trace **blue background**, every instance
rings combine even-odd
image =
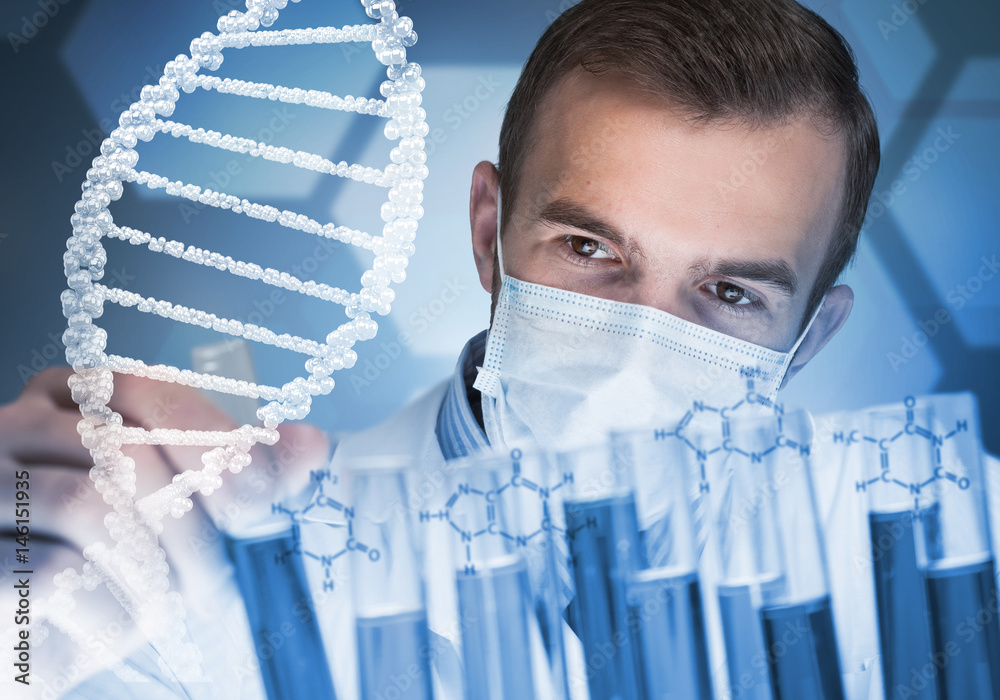
[[[971,389],[979,396],[984,437],[991,451],[1000,453],[1000,274],[983,265],[1000,257],[1000,169],[1000,3],[969,0],[806,2],[840,30],[853,46],[881,127],[883,163],[857,261],[844,278],[857,292],[856,308],[844,329],[783,393],[786,403],[819,412],[897,400],[907,394]],[[61,260],[73,205],[97,144],[144,84],[158,79],[164,64],[231,9],[244,9],[234,0],[175,0],[169,3],[77,0],[9,0],[3,6],[0,78],[3,82],[0,253],[4,339],[0,352],[0,401],[14,398],[33,371],[63,362],[60,336],[65,326],[58,297],[65,284]],[[327,430],[357,429],[377,421],[449,373],[465,340],[488,324],[489,298],[477,282],[468,231],[468,191],[472,167],[481,159],[493,160],[505,102],[537,37],[570,0],[517,0],[461,3],[454,0],[403,0],[399,11],[413,17],[420,40],[409,56],[423,66],[427,84],[423,102],[431,132],[423,218],[406,280],[376,339],[359,345],[356,370],[334,374],[339,384],[330,396],[317,398],[309,419]],[[284,271],[305,270],[314,278],[354,290],[371,257],[346,245],[324,251],[306,234],[191,205],[159,193],[131,188],[112,210],[117,222]],[[378,234],[377,206],[384,191],[182,142],[161,135],[140,149],[139,167]],[[248,321],[258,314],[271,329],[320,340],[345,318],[340,308],[288,293],[272,298],[270,288],[109,240],[106,283]],[[384,168],[389,148],[376,119],[201,92],[181,97],[173,120],[319,153],[328,158]],[[219,75],[374,97],[385,70],[363,44],[355,54],[336,46],[229,50]],[[213,334],[109,307],[99,323],[109,331],[109,351],[188,367],[190,345],[214,340]],[[275,27],[333,25],[366,21],[357,3],[307,1],[286,8]],[[302,356],[257,345],[253,350],[260,381],[278,385],[302,372]],[[408,348],[396,344],[407,333]]]

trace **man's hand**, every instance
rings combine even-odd
[[[31,379],[20,396],[12,403],[0,407],[0,525],[6,531],[14,527],[15,471],[30,471],[32,562],[37,574],[43,567],[53,572],[82,563],[81,549],[99,540],[112,544],[102,521],[110,509],[87,475],[93,463],[76,430],[81,416],[66,383],[72,372],[68,367],[42,371]],[[280,439],[274,446],[257,445],[251,452],[254,461],[238,475],[223,473],[225,485],[209,498],[193,494],[194,508],[179,520],[167,516],[160,542],[166,552],[171,573],[182,592],[217,574],[222,563],[220,527],[246,522],[270,510],[271,502],[301,491],[308,483],[310,470],[324,468],[330,447],[324,433],[308,424],[286,424],[279,427]],[[121,415],[127,426],[205,430],[229,430],[237,427],[230,418],[194,388],[116,374],[110,407]],[[135,462],[137,500],[170,483],[175,474],[201,468],[204,448],[137,445],[122,448]]]

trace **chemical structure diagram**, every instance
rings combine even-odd
[[[551,514],[551,502],[559,490],[574,481],[574,474],[567,472],[562,474],[559,481],[551,486],[544,486],[525,476],[522,472],[522,461],[524,457],[522,450],[516,448],[510,451],[510,478],[496,488],[484,490],[465,483],[458,484],[456,490],[451,493],[443,509],[434,512],[423,510],[419,512],[419,523],[446,522],[464,543],[465,561],[462,565],[464,574],[473,576],[476,572],[472,549],[473,542],[478,538],[489,536],[500,537],[517,547],[527,547],[547,532],[557,536],[566,536],[566,530],[554,523]],[[498,501],[504,498],[507,492],[523,491],[517,495],[524,497],[524,491],[536,494],[540,507],[540,521],[530,532],[524,533],[511,530],[511,523],[505,523],[498,515]],[[473,499],[471,506],[485,509],[485,526],[475,530],[459,526],[451,517],[452,510],[464,499]]]
[[[969,431],[968,419],[956,419],[954,427],[947,432],[935,433],[928,427],[920,425],[916,418],[916,398],[908,395],[903,402],[906,412],[906,421],[902,428],[890,435],[877,436],[867,435],[861,430],[839,431],[833,434],[833,442],[847,447],[867,443],[876,445],[878,449],[880,474],[855,482],[855,493],[865,494],[870,487],[906,489],[914,498],[914,509],[918,508],[918,499],[923,490],[937,482],[951,482],[962,490],[968,490],[972,484],[968,477],[948,468],[945,462],[944,455],[947,445]],[[933,449],[933,468],[930,476],[921,482],[905,482],[893,474],[892,446],[900,440],[923,440]]]
[[[576,481],[573,472],[565,472],[556,476],[554,485],[544,487],[524,477],[521,472],[522,451],[516,448],[509,454],[510,476],[507,482],[493,490],[485,491],[461,483],[450,495],[443,508],[436,511],[420,511],[420,523],[446,522],[465,545],[464,574],[475,573],[472,545],[478,537],[495,536],[505,538],[515,546],[524,547],[543,533],[550,533],[553,537],[571,540],[578,531],[598,525],[594,518],[588,517],[574,528],[568,530],[558,524],[558,518],[553,519],[552,504],[563,487]],[[734,405],[719,407],[709,405],[702,401],[694,401],[684,415],[673,427],[654,430],[654,440],[679,440],[689,449],[697,461],[700,474],[699,493],[708,493],[711,488],[705,464],[710,456],[723,452],[758,462],[777,449],[793,450],[804,455],[809,455],[810,445],[800,444],[785,434],[783,422],[784,406],[756,391],[755,380],[760,374],[754,368],[742,372],[746,385],[746,393]],[[526,489],[535,493],[542,504],[540,522],[527,532],[519,533],[506,530],[497,517],[496,502],[510,489]],[[748,414],[770,416],[776,420],[776,436],[773,444],[759,451],[744,449],[732,439],[730,421]],[[487,526],[474,531],[459,526],[451,518],[452,511],[462,498],[477,498],[485,510]],[[698,447],[695,433],[711,436],[716,442],[711,448]],[[568,545],[556,545],[564,552],[568,552]]]
[[[784,418],[785,406],[755,391],[756,369],[745,369],[740,371],[746,382],[746,394],[732,406],[716,407],[694,400],[691,407],[672,430],[658,429],[654,431],[655,440],[679,440],[689,449],[697,461],[699,476],[698,490],[701,495],[711,492],[711,484],[708,475],[707,464],[709,457],[722,453],[728,457],[737,456],[758,464],[776,450],[785,449],[795,451],[804,456],[809,456],[811,445],[801,444],[785,434]],[[738,444],[732,434],[732,420],[748,415],[772,417],[776,421],[775,441],[766,447],[752,450]],[[700,436],[717,440],[713,446],[698,445],[693,437],[696,433]]]
[[[446,524],[453,537],[459,538],[465,553],[464,574],[475,574],[474,545],[480,537],[500,537],[515,547],[526,547],[548,535],[568,540],[575,534],[562,527],[552,510],[561,489],[574,482],[574,473],[567,472],[557,475],[549,486],[527,478],[521,469],[524,455],[520,449],[513,449],[508,456],[509,473],[491,489],[478,488],[470,483],[458,483],[439,509],[418,511],[418,523],[422,525]],[[755,391],[755,370],[744,371],[746,391],[740,400],[729,406],[714,406],[695,400],[680,420],[671,428],[655,429],[655,440],[678,440],[689,449],[700,474],[698,494],[708,494],[712,487],[705,464],[715,455],[760,463],[775,451],[785,450],[808,459],[812,448],[810,444],[797,442],[785,431],[785,406]],[[909,396],[904,399],[906,425],[893,435],[871,436],[858,429],[834,432],[831,442],[846,447],[873,442],[879,449],[881,471],[877,476],[856,482],[856,492],[862,493],[873,487],[903,488],[916,495],[936,481],[952,482],[960,489],[970,488],[970,479],[945,467],[941,447],[968,429],[968,422],[960,419],[950,432],[938,434],[915,421],[916,398]],[[272,503],[272,513],[285,515],[298,525],[313,509],[326,508],[338,513],[342,524],[337,526],[344,535],[343,545],[334,551],[315,552],[301,546],[297,538],[295,548],[276,558],[275,564],[282,564],[287,556],[298,555],[324,568],[323,591],[333,591],[336,585],[330,571],[334,561],[346,555],[365,557],[368,561],[377,562],[382,554],[378,549],[354,538],[355,509],[326,493],[338,483],[338,476],[328,469],[314,471],[309,477],[317,486],[317,494],[305,509],[293,510],[280,503]],[[893,445],[903,439],[927,440],[934,448],[935,462],[932,476],[920,483],[908,483],[893,475],[891,453]],[[747,416],[771,417],[775,420],[774,443],[753,449],[741,444],[733,434],[732,422]],[[523,498],[529,494],[538,499],[538,520],[520,532],[500,516],[504,498]],[[459,525],[452,516],[458,506],[482,509],[483,517],[474,520],[482,526],[473,529]],[[577,526],[581,528],[594,524],[588,522]]]
[[[315,552],[303,546],[299,527],[294,528],[294,545],[290,548],[274,557],[274,565],[285,565],[291,556],[302,556],[305,560],[314,562],[323,568],[324,572],[322,587],[323,593],[335,591],[336,583],[331,570],[336,560],[350,553],[357,552],[366,557],[368,561],[375,562],[380,560],[382,554],[380,550],[357,540],[354,535],[355,509],[328,495],[326,489],[337,484],[339,480],[338,475],[332,473],[330,469],[310,471],[310,484],[317,484],[317,491],[311,502],[304,509],[290,509],[282,503],[272,503],[271,508],[272,515],[282,514],[288,517],[294,525],[299,526],[314,509],[328,508],[340,514],[344,526],[336,526],[346,534],[343,545],[338,549],[329,553]]]
[[[526,547],[543,537],[544,533],[567,539],[573,536],[552,517],[552,508],[559,491],[575,480],[571,472],[562,473],[547,487],[525,476],[522,470],[523,452],[515,448],[509,455],[509,477],[492,489],[484,490],[467,483],[458,484],[439,510],[419,510],[418,524],[446,523],[451,533],[465,545],[464,573],[474,574],[473,543],[481,537],[501,537],[515,547]],[[799,444],[783,435],[781,424],[784,407],[754,390],[755,370],[744,372],[747,390],[739,401],[728,407],[714,407],[696,400],[672,429],[656,430],[656,439],[678,439],[689,447],[699,462],[702,479],[699,489],[705,493],[711,488],[705,474],[704,462],[710,456],[721,451],[731,452],[757,462],[778,448],[799,450],[808,455],[809,446]],[[284,514],[295,524],[300,524],[314,509],[329,509],[336,513],[345,539],[337,550],[319,552],[303,547],[297,535],[294,547],[275,557],[275,565],[283,565],[290,556],[300,556],[324,569],[323,591],[333,591],[337,585],[330,571],[334,561],[346,555],[362,556],[375,563],[381,558],[380,550],[354,538],[355,509],[327,493],[338,484],[339,477],[328,469],[312,471],[309,480],[317,485],[317,492],[309,505],[302,509],[292,509],[281,503],[272,503],[272,514]],[[775,444],[761,452],[748,451],[733,443],[730,437],[730,420],[753,410],[758,414],[762,411],[777,418],[779,426]],[[529,493],[537,497],[539,521],[525,531],[516,531],[497,514],[503,499],[514,496],[522,498]],[[482,508],[485,517],[478,520],[485,525],[475,530],[462,527],[452,520],[452,513],[462,499],[473,499],[461,505]],[[708,449],[699,449],[690,437],[696,429],[721,437],[718,445]]]

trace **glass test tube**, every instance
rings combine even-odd
[[[582,643],[591,700],[634,700],[642,697],[640,682],[642,644],[634,628],[629,624],[628,587],[633,572],[643,568],[636,507],[628,466],[617,459],[610,443],[557,455],[559,472],[573,475],[567,485],[564,504],[565,528],[574,589],[569,611],[570,624]]]
[[[966,698],[973,700],[1000,699],[1000,626],[997,619],[997,593],[994,556],[991,545],[975,401],[971,394],[931,396],[920,401],[908,398],[899,414],[905,424],[891,436],[900,435],[893,443],[883,443],[890,474],[906,468],[900,461],[911,458],[918,467],[910,467],[914,477],[927,475],[916,493],[910,493],[911,507],[918,511],[913,530],[916,565],[921,574],[930,635],[930,654],[921,659],[912,659],[913,668],[903,667],[898,675],[906,674],[905,683],[916,685],[913,672],[927,680],[932,675],[939,699]],[[897,458],[897,443],[909,446],[906,451],[900,450]]]
[[[722,569],[722,579],[717,588],[731,696],[753,700],[773,700],[766,658],[764,634],[760,614],[762,607],[778,602],[786,587],[783,571],[783,558],[779,541],[773,537],[764,537],[762,533],[776,531],[779,527],[776,510],[769,508],[755,507],[753,497],[758,488],[759,473],[745,464],[746,457],[732,449],[739,444],[731,440],[724,445],[730,449],[722,453],[723,465],[714,476],[722,484],[715,487],[723,496],[717,520],[719,528],[719,547]],[[696,435],[691,437],[704,464],[710,449],[708,436]]]
[[[457,465],[451,479],[452,493],[448,508],[448,521],[459,532],[453,534],[457,594],[462,633],[465,697],[470,700],[532,700],[536,698],[565,699],[568,695],[561,633],[562,607],[557,590],[550,510],[554,498],[548,484],[547,463],[540,454],[525,454],[517,448],[508,453],[472,458]]]
[[[353,548],[351,565],[359,664],[360,696],[363,700],[374,700],[391,696],[403,700],[432,700],[429,639],[420,554],[415,527],[407,503],[406,480],[411,461],[406,457],[383,457],[355,461],[349,465],[355,514],[351,534]]]
[[[259,503],[257,507],[222,508],[223,516],[215,525],[224,533],[224,547],[235,570],[235,577],[245,606],[268,700],[309,696],[321,700],[335,700],[334,686],[311,599],[299,545],[300,541],[298,528],[285,513],[273,513],[269,503]],[[192,347],[192,366],[195,371],[249,381],[256,380],[248,344],[239,339]],[[238,423],[256,424],[257,400],[215,393],[210,396]],[[247,503],[253,498],[238,478],[228,485],[229,494],[241,488]],[[277,502],[287,502],[290,495],[280,490],[273,496]],[[233,496],[234,504],[241,501]]]
[[[719,594],[731,686],[742,691],[742,697],[808,700],[838,700],[844,697],[831,605],[824,547],[819,525],[808,461],[812,430],[809,414],[799,411],[787,415],[733,419],[729,421],[722,478],[726,495],[718,518],[723,577]],[[770,695],[763,684],[761,669],[766,666]]]
[[[647,698],[689,698],[693,700],[710,700],[712,696],[706,631],[691,509],[689,472],[691,451],[681,440],[664,438],[662,431],[649,430],[612,434],[612,444],[617,460],[631,469],[641,533],[642,554],[639,558],[641,568],[633,572],[627,586],[629,624],[636,634],[641,647],[637,655],[641,668],[642,695]]]
[[[330,672],[308,588],[302,558],[299,549],[298,527],[287,521],[267,523],[224,535],[225,548],[235,568],[237,581],[248,616],[267,696],[271,700],[307,697],[325,700],[334,700],[335,694]]]
[[[193,371],[251,382],[256,382],[256,376],[248,342],[238,338],[231,338],[224,341],[196,346],[191,349],[192,367]],[[219,392],[205,392],[211,397],[212,401],[226,412],[239,425],[247,424],[254,425],[259,423],[256,414],[259,407],[259,401],[252,398]]]
[[[921,668],[931,657],[931,642],[924,581],[917,560],[917,548],[930,552],[936,560],[940,558],[940,506],[934,492],[934,447],[932,441],[918,435],[911,429],[917,425],[929,428],[932,424],[930,410],[900,407],[871,411],[865,414],[865,435],[871,438],[866,444],[867,480],[864,487],[869,499],[869,528],[878,620],[883,686],[886,699],[912,698],[936,700],[935,684],[928,680],[914,684],[910,673]]]

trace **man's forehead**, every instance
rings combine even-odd
[[[797,280],[783,279],[782,288],[800,287],[813,278],[840,219],[847,157],[841,135],[825,133],[810,117],[793,118],[773,127],[754,128],[736,123],[697,122],[667,100],[609,75],[595,76],[579,70],[562,81],[544,101],[523,169],[518,209],[534,219],[556,203],[575,202],[635,240],[640,253],[656,245],[655,239],[689,231],[674,246],[676,252],[690,244],[687,264],[713,268],[726,250],[744,248],[742,258],[783,262],[798,272]]]

